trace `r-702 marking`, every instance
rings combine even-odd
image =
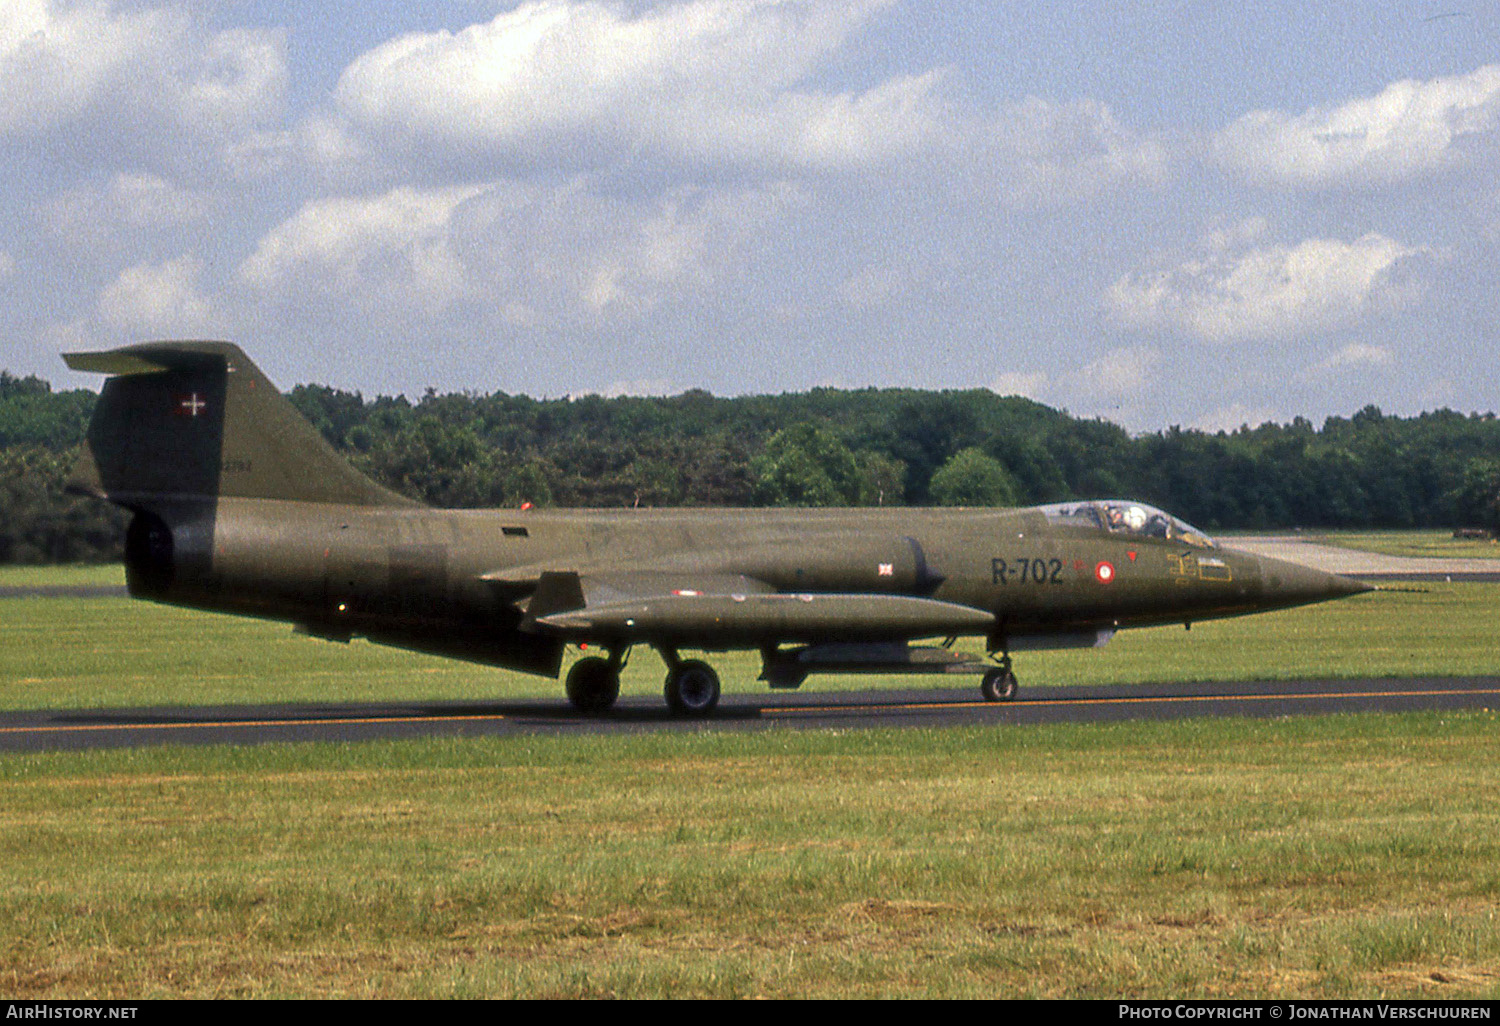
[[[1063,562],[1056,558],[1027,558],[1023,557],[1009,561],[999,558],[992,559],[992,583],[1004,586],[1012,584],[1048,584],[1059,585],[1063,583],[1062,578]]]

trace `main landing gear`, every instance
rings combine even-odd
[[[601,714],[611,709],[618,698],[620,686],[619,673],[623,666],[623,660],[618,652],[612,652],[609,658],[587,657],[576,662],[568,673],[565,684],[567,696],[577,711],[587,715]]]
[[[999,665],[987,671],[981,679],[981,692],[986,701],[992,702],[1013,701],[1018,690],[1018,681],[1013,671],[1010,657],[1007,652],[1002,657]]]
[[[998,665],[990,666],[972,656],[955,656],[938,649],[919,649],[913,653],[939,652],[945,659],[911,659],[905,662],[887,660],[870,664],[850,662],[811,664],[822,672],[843,672],[970,673],[982,671],[980,690],[986,702],[1014,701],[1019,687],[1008,651],[999,657]],[[665,701],[676,716],[699,719],[711,715],[721,698],[721,685],[717,673],[706,661],[681,659],[675,647],[657,646],[667,669],[664,685]],[[607,658],[592,656],[576,661],[566,677],[566,694],[577,711],[585,715],[601,715],[613,708],[619,696],[620,676],[629,647],[612,650]],[[788,664],[798,672],[790,684],[777,684],[777,678],[771,678],[773,687],[797,687],[810,668],[793,660]],[[768,673],[782,664],[768,665]]]
[[[710,665],[698,660],[681,660],[675,648],[661,648],[661,654],[668,667],[664,688],[667,704],[676,715],[687,717],[705,717],[718,705],[721,693],[720,678]],[[608,712],[619,698],[620,672],[624,665],[625,650],[615,650],[606,658],[592,656],[579,660],[568,672],[565,685],[568,698],[578,712],[587,715],[598,715]]]
[[[718,703],[721,693],[720,678],[710,665],[700,660],[681,660],[674,648],[663,647],[660,651],[668,667],[664,688],[665,700],[676,715],[691,717],[703,717],[711,713]]]

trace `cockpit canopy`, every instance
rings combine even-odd
[[[1175,517],[1147,504],[1126,500],[1093,500],[1046,505],[1039,508],[1051,523],[1061,526],[1072,526],[1097,530],[1116,535],[1145,538],[1157,538],[1201,548],[1215,548],[1215,542],[1198,529]]]

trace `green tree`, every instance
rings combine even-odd
[[[1454,494],[1454,512],[1459,526],[1482,527],[1500,535],[1500,459],[1489,457],[1477,457],[1470,460],[1464,468],[1462,478]]]
[[[932,477],[930,491],[934,502],[944,506],[1015,506],[1017,499],[1017,488],[1014,480],[1004,465],[978,448],[970,447],[960,451],[945,463]]]
[[[905,503],[905,482],[907,467],[900,461],[876,452],[861,452],[856,455],[859,477],[857,501],[860,506],[899,506]]]
[[[553,494],[548,480],[556,472],[536,460],[517,460],[502,475],[503,505],[515,508],[528,504],[535,507],[543,507],[553,505]]]
[[[66,495],[63,487],[79,451],[53,452],[40,446],[28,445],[0,449],[0,564],[16,563],[25,564],[103,561],[120,558],[124,526],[129,517],[123,510],[92,499]]]
[[[847,446],[831,433],[810,424],[801,424],[780,430],[768,441],[764,451],[751,462],[754,501],[759,505],[804,507],[852,505],[859,502],[861,477],[856,459]]]
[[[23,445],[39,445],[55,451],[68,449],[82,441],[97,397],[88,390],[54,392],[49,383],[33,376],[20,378],[0,369],[0,449]]]
[[[471,428],[444,423],[434,416],[424,414],[394,433],[382,436],[354,463],[377,480],[402,493],[439,507],[481,507],[502,505],[505,498],[505,487],[493,448],[484,443]]]

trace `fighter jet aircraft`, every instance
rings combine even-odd
[[[310,635],[344,642],[355,638],[557,678],[569,644],[602,651],[574,661],[566,677],[566,695],[581,713],[605,713],[618,699],[620,668],[633,646],[653,647],[665,662],[665,700],[681,716],[707,716],[720,700],[720,680],[710,665],[681,651],[759,650],[763,678],[772,688],[796,688],[813,673],[973,673],[985,698],[999,702],[1017,693],[1011,654],[1018,650],[1102,645],[1120,628],[1200,621],[1316,602],[1369,590],[1355,581],[1221,546],[1192,526],[1143,502],[1079,501],[1018,509],[441,510],[424,507],[369,480],[340,458],[237,346],[221,342],[159,342],[64,357],[71,369],[108,374],[71,488],[119,504],[134,513],[125,538],[127,581],[132,596],[166,603],[290,622]],[[983,638],[989,659],[955,654],[950,641],[962,636]]]

